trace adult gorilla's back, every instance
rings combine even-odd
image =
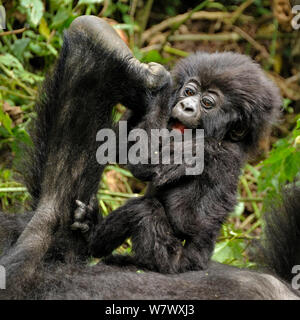
[[[37,274],[37,279],[27,288],[26,292],[20,292],[21,295],[12,298],[25,299],[95,299],[105,300],[110,299],[114,300],[123,299],[133,300],[140,299],[177,299],[182,300],[189,299],[207,299],[211,300],[240,299],[289,299],[300,299],[285,283],[271,275],[237,268],[212,262],[207,270],[190,272],[173,275],[166,275],[153,272],[141,271],[134,267],[109,266],[101,262],[93,267],[74,263],[60,263],[44,265]]]

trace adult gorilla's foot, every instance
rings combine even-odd
[[[136,58],[132,58],[136,61],[134,62],[137,68],[142,68],[144,72],[144,76],[143,80],[145,81],[145,85],[148,89],[153,90],[157,90],[159,89],[169,81],[170,81],[170,75],[168,71],[161,65],[157,63],[153,62],[149,63],[150,64],[140,63]]]
[[[130,50],[125,43],[111,26],[104,20],[95,16],[85,15],[87,16],[81,16],[75,19],[70,26],[69,32],[76,32],[81,31],[88,35],[94,44],[98,46],[99,44],[101,50],[106,51],[110,54],[113,59],[116,59],[116,63],[124,64],[124,60],[128,62],[127,70],[124,72],[128,72],[128,76],[127,78],[152,91],[158,90],[163,86],[170,81],[170,74],[163,66],[157,63],[151,63],[147,64],[139,62],[132,54]]]

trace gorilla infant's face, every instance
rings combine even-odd
[[[267,125],[276,115],[280,107],[281,99],[277,88],[265,75],[259,66],[247,56],[231,52],[217,53],[212,54],[199,52],[181,60],[172,72],[175,85],[175,101],[173,105],[168,126],[169,129],[179,129],[182,133],[185,128],[195,128],[204,129],[205,137],[212,137],[219,140],[228,139],[234,141],[244,140],[247,144],[255,144]],[[247,135],[247,143],[245,139]]]
[[[192,78],[187,80],[183,87],[179,90],[179,96],[176,104],[172,110],[172,117],[175,121],[174,122],[174,126],[176,129],[176,121],[179,128],[180,128],[180,123],[182,128],[197,128],[201,122],[201,120],[204,116],[206,114],[221,107],[224,99],[222,92],[216,87],[202,88],[198,78]]]

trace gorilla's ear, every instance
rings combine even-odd
[[[228,133],[228,137],[231,141],[236,142],[242,141],[245,137],[249,131],[249,124],[251,123],[249,117],[250,116],[245,114],[241,115],[241,114],[237,116],[238,119],[231,123]]]
[[[229,136],[230,140],[231,140],[235,142],[242,141],[247,134],[249,130],[249,129],[246,125],[246,124],[247,123],[243,124],[240,122],[238,123],[237,123],[231,128],[229,132]]]

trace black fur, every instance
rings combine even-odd
[[[213,110],[201,110],[201,116],[197,124],[190,127],[204,129],[205,138],[204,157],[204,172],[197,176],[186,176],[186,164],[178,165],[129,165],[130,170],[140,179],[152,179],[145,197],[128,203],[114,212],[99,225],[91,228],[90,245],[92,255],[99,257],[105,256],[122,243],[127,237],[132,236],[135,261],[138,265],[164,273],[173,273],[205,269],[210,259],[219,230],[228,213],[233,210],[236,203],[236,194],[240,171],[246,160],[258,147],[258,142],[278,115],[281,102],[280,94],[274,84],[268,80],[258,65],[245,56],[228,52],[213,54],[197,53],[181,61],[173,70],[174,88],[170,102],[169,113],[161,111],[162,107],[151,104],[149,110],[159,110],[156,114],[152,112],[145,116],[145,123],[139,123],[139,127],[151,128],[168,128],[172,120],[174,107],[181,98],[182,89],[191,78],[201,83],[202,92],[215,87],[222,92],[222,103]],[[246,133],[239,136],[239,130]],[[199,141],[192,140],[194,145]],[[184,247],[181,243],[185,240]]]
[[[189,272],[173,275],[166,275],[153,272],[138,272],[136,266],[112,266],[99,262],[96,266],[90,267],[73,256],[62,261],[52,260],[36,264],[36,272],[30,280],[26,282],[27,286],[15,286],[14,291],[9,294],[4,290],[0,291],[0,299],[210,299],[214,300],[227,299],[300,299],[300,294],[290,288],[288,284],[269,274],[242,269],[211,262],[206,271]],[[15,228],[16,224],[11,224],[8,229],[1,226],[8,226],[7,221],[12,222],[17,216],[12,217],[7,214],[0,214],[0,228],[1,242],[7,239],[13,230],[17,233],[22,231],[21,225]],[[288,229],[282,234],[281,242],[285,244],[285,237],[291,233],[295,232],[299,233],[299,226],[291,225],[280,219]],[[299,198],[294,198],[293,202],[296,206],[290,208],[289,213],[295,220],[299,215],[300,210],[299,203]],[[276,265],[280,265],[286,260],[285,250],[279,250],[277,254],[274,250]],[[289,249],[297,253],[299,237],[295,243],[291,242]],[[290,271],[293,265],[286,266],[287,273],[282,275],[286,279],[290,277]],[[279,217],[282,215],[280,210],[272,213]],[[68,241],[68,238],[61,235],[63,241]],[[274,247],[275,251],[278,243],[277,238]],[[299,263],[300,261],[293,260],[292,263]]]
[[[300,242],[300,187],[290,186],[282,191],[282,199],[278,199],[276,202],[272,201],[273,203],[265,214],[265,219],[264,238],[262,244],[263,261],[273,274],[277,274],[281,278],[289,282],[296,275],[292,273],[292,267],[300,264],[300,254],[299,250]]]
[[[33,198],[33,207],[35,213],[15,244],[1,257],[0,262],[6,269],[9,291],[22,290],[22,284],[32,277],[41,260],[51,252],[59,252],[59,256],[73,255],[87,257],[88,253],[87,247],[80,234],[70,230],[71,214],[75,209],[75,200],[80,199],[87,203],[96,192],[104,166],[99,165],[94,156],[98,147],[95,137],[99,129],[112,127],[111,121],[112,107],[119,102],[123,102],[138,114],[147,107],[147,101],[162,84],[168,83],[169,79],[168,73],[160,65],[143,65],[136,60],[124,43],[107,23],[100,19],[91,16],[77,18],[66,33],[60,56],[52,73],[46,80],[36,107],[37,119],[32,135],[34,146],[25,165],[25,182]]]

